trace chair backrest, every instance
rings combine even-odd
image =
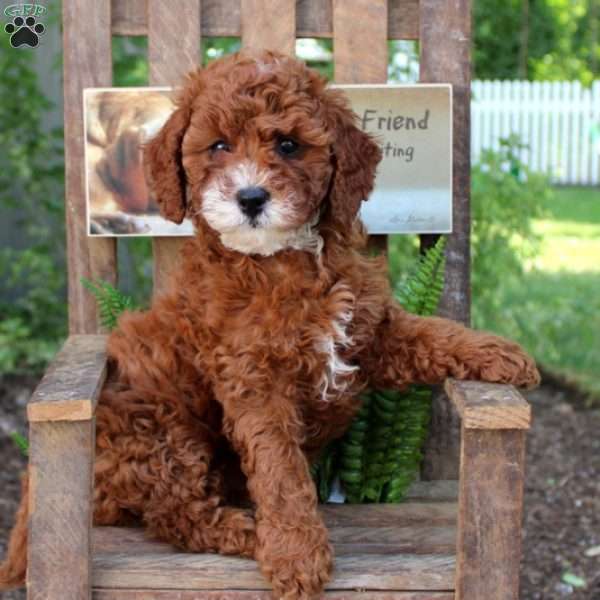
[[[388,39],[420,40],[420,78],[422,82],[448,82],[453,84],[454,129],[453,152],[453,230],[447,245],[447,273],[441,313],[464,322],[469,321],[469,309],[470,65],[470,0],[168,0],[63,0],[65,123],[66,207],[69,283],[69,324],[71,333],[94,333],[98,328],[95,301],[81,286],[81,277],[117,282],[117,246],[115,238],[87,238],[85,209],[82,90],[87,87],[112,85],[111,35],[139,35],[148,37],[149,84],[154,85],[172,85],[180,82],[182,75],[200,63],[200,36],[241,36],[243,46],[270,48],[293,54],[297,37],[333,38],[334,78],[337,83],[381,83],[387,81]],[[456,472],[456,428],[451,414],[441,405],[434,408],[432,436],[434,443],[426,459],[430,478],[446,478]],[[182,240],[174,238],[154,238],[154,290],[162,288]],[[422,243],[425,247],[432,242],[431,236],[423,236]],[[376,244],[385,246],[385,238],[379,237]]]

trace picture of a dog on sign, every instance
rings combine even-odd
[[[160,217],[157,203],[147,186],[142,163],[143,146],[162,126],[173,110],[169,89],[150,90],[146,88],[136,90],[130,88],[126,90],[110,89],[87,89],[84,96],[85,114],[85,133],[86,185],[88,216],[88,234],[102,236],[125,235],[186,235],[192,233],[192,227],[187,221],[178,226]]]

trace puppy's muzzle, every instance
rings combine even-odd
[[[242,212],[252,220],[259,216],[268,200],[270,199],[270,195],[268,191],[262,187],[256,186],[252,186],[241,189],[237,193],[237,200]]]

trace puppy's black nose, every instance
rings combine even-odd
[[[240,189],[237,193],[237,199],[243,213],[252,218],[254,218],[260,214],[264,206],[271,196],[268,191],[261,187],[255,186]]]

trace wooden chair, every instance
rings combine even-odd
[[[264,46],[293,53],[296,36],[333,38],[336,82],[386,82],[389,39],[419,39],[421,52],[421,80],[454,84],[454,232],[449,240],[447,282],[442,312],[466,323],[469,317],[469,172],[470,0],[286,0],[112,0],[63,0],[66,170],[66,196],[69,260],[70,337],[34,394],[28,408],[30,427],[30,499],[28,597],[32,600],[121,600],[268,599],[268,586],[251,560],[213,555],[180,554],[168,545],[147,541],[137,529],[91,528],[91,496],[94,453],[94,409],[106,373],[105,338],[98,333],[94,300],[81,288],[81,276],[116,281],[116,240],[86,238],[84,197],[82,91],[85,86],[111,86],[111,35],[148,35],[150,85],[176,84],[182,74],[199,63],[200,36],[241,36],[245,46]],[[517,600],[518,591],[525,434],[530,418],[529,406],[512,387],[447,380],[446,393],[435,398],[432,431],[421,481],[413,487],[406,504],[322,507],[337,551],[336,572],[326,594],[329,599],[416,600]],[[154,239],[155,289],[162,289],[179,244],[175,239]]]

